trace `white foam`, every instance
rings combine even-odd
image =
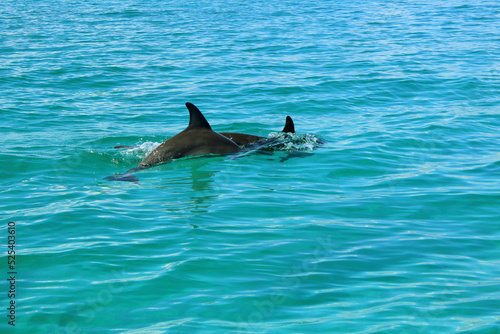
[[[124,155],[129,156],[141,157],[143,158],[150,154],[153,150],[161,144],[160,142],[145,142],[141,144],[140,145],[129,148],[124,151],[123,152]]]

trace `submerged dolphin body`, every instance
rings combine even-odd
[[[122,174],[113,175],[103,178],[112,181],[121,181],[138,182],[138,180],[132,173],[142,170],[176,159],[191,156],[196,156],[212,154],[220,155],[236,153],[241,151],[243,146],[254,143],[268,138],[240,133],[234,133],[230,132],[220,133],[213,131],[211,127],[199,109],[189,101],[186,105],[190,114],[190,122],[186,129],[165,141],[156,148],[136,167],[129,170]],[[287,116],[286,122],[283,132],[289,132],[294,133],[294,125],[291,118]],[[128,148],[128,146],[117,146],[114,148]]]
[[[261,140],[268,139],[264,137],[240,133],[228,132],[219,132],[224,136],[235,142],[238,145],[243,147]],[[285,126],[282,131],[284,133],[295,133],[294,125],[293,121],[290,116],[286,116],[286,122]]]

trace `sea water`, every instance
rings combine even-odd
[[[388,1],[366,0],[342,1],[72,1],[2,1],[0,8],[1,219],[1,333],[500,333],[500,4],[496,1]],[[136,173],[140,183],[108,182],[102,178],[134,168],[152,149],[187,126],[189,118],[184,102],[196,103],[215,131],[230,131],[272,137],[282,129],[287,115],[293,118],[297,132],[288,146],[235,156],[212,156],[179,160]],[[117,145],[135,146],[128,149],[113,149]]]

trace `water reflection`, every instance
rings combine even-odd
[[[155,174],[160,173],[162,174],[161,180],[154,181],[154,188],[165,190],[169,195],[165,197],[166,203],[163,205],[171,210],[187,212],[194,214],[204,213],[208,212],[211,205],[220,193],[215,177],[220,171],[216,167],[221,165],[217,161],[225,158],[212,156],[210,157],[200,157],[184,159],[176,161],[154,168]],[[176,204],[172,205],[172,199]]]

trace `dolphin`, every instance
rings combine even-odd
[[[104,179],[112,181],[124,181],[137,182],[139,181],[132,173],[152,167],[169,161],[175,159],[192,156],[209,155],[209,154],[222,155],[240,152],[244,146],[255,143],[261,140],[267,140],[267,138],[263,137],[240,133],[227,132],[219,133],[213,131],[210,125],[198,108],[194,104],[187,102],[185,106],[189,109],[190,119],[188,126],[182,131],[161,144],[150,153],[138,166],[131,169],[122,174],[117,174],[105,177]],[[282,132],[295,133],[294,124],[292,118],[287,115],[285,127]],[[135,146],[115,146],[115,148],[129,148]]]
[[[164,142],[151,152],[138,166],[140,168],[147,168],[175,159],[191,156],[213,154],[229,154],[241,151],[241,147],[231,140],[224,136],[218,133],[213,131],[211,127],[199,109],[189,101],[186,105],[190,114],[190,121],[187,128]]]
[[[129,170],[122,174],[113,175],[104,178],[111,181],[118,180],[137,182],[137,178],[132,175],[133,172],[149,168],[169,161],[175,159],[191,156],[214,154],[220,155],[241,152],[241,147],[231,140],[224,136],[213,131],[211,127],[199,109],[189,101],[186,105],[190,114],[190,119],[189,124],[186,129],[165,141],[156,148],[136,167]]]

